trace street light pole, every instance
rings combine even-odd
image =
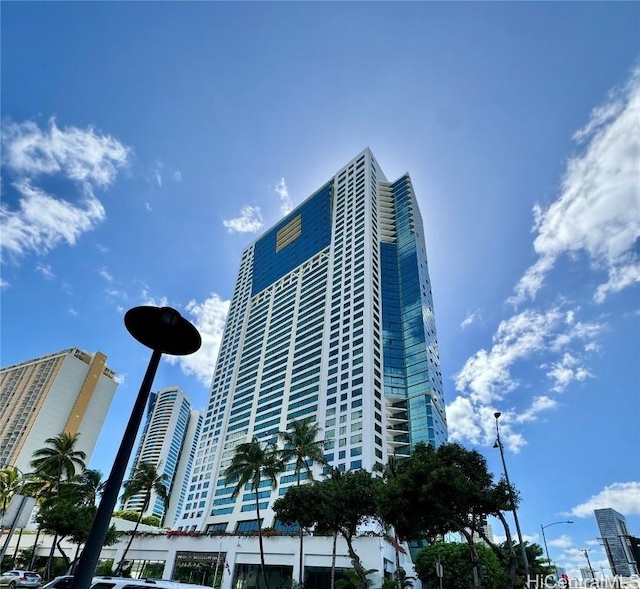
[[[75,573],[73,583],[73,589],[88,589],[92,581],[100,553],[108,532],[111,519],[147,402],[151,388],[162,354],[187,355],[195,352],[201,347],[201,338],[196,328],[179,314],[175,309],[164,307],[141,306],[129,310],[125,315],[125,326],[132,336],[142,344],[152,349],[152,354],[121,443],[105,486],[104,491]]]
[[[592,579],[596,579],[595,574],[590,561],[588,553],[589,549],[583,549],[583,552],[588,564],[589,569],[591,576]]]
[[[503,446],[500,437],[498,421],[501,415],[501,412],[495,412],[494,415],[496,422],[496,427],[497,439],[496,444],[500,451],[501,458],[506,482],[509,489],[511,503],[516,529],[520,545],[520,549],[526,576],[530,578],[530,568],[522,535],[518,519],[515,498],[510,482],[505,459]]]
[[[548,527],[559,524],[571,524],[575,522],[569,520],[560,521],[551,523],[546,525],[541,524],[541,528],[542,534],[545,550],[547,560],[551,567],[551,558],[550,560],[547,544],[544,530]]]

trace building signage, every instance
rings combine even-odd
[[[226,552],[203,552],[179,551],[176,554],[176,564],[195,563],[216,563],[219,556],[222,563],[226,558]]]

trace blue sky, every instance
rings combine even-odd
[[[203,408],[242,249],[365,147],[370,146],[390,180],[410,171],[424,217],[451,437],[483,452],[497,475],[501,471],[492,413],[499,410],[511,479],[522,493],[521,524],[526,536],[540,543],[540,525],[570,518],[576,523],[546,529],[552,558],[573,569],[587,564],[579,550],[590,547],[592,562],[606,564],[591,509],[611,505],[627,515],[632,532],[640,536],[640,259],[640,5],[629,3],[2,3],[2,366],[73,346],[104,352],[122,379],[91,465],[107,474],[150,354],[125,331],[122,318],[127,308],[146,303],[171,304],[198,325],[205,339],[201,353],[160,366],[155,387],[179,384]]]

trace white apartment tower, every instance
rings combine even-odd
[[[255,495],[249,490],[232,499],[233,486],[224,475],[238,444],[255,438],[273,442],[293,419],[308,419],[321,424],[328,462],[341,469],[371,468],[393,456],[407,455],[418,441],[439,444],[448,439],[431,290],[421,216],[408,174],[389,183],[369,149],[364,150],[318,190],[243,252],[213,380],[187,499],[182,514],[175,524],[178,529],[239,532],[256,530]],[[259,492],[262,525],[280,527],[269,506],[295,482],[292,463],[272,491],[267,481]]]
[[[100,352],[90,354],[76,347],[0,369],[0,468],[12,466],[29,473],[33,452],[45,446],[45,440],[63,433],[80,433],[76,449],[86,452],[86,463],[88,464],[118,385],[115,373],[106,366],[106,356]]]
[[[153,491],[148,506],[144,512],[145,516],[154,515],[159,516],[165,526],[171,526],[183,507],[202,420],[200,412],[192,410],[190,400],[178,386],[172,386],[151,394],[148,403],[147,418],[134,459],[130,477],[141,462],[147,462],[156,466],[158,473],[166,475],[166,486],[170,502],[166,508],[162,499]],[[122,509],[140,511],[144,506],[144,493],[140,493],[130,498],[122,505]]]

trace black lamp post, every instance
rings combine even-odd
[[[115,459],[83,551],[78,563],[73,582],[73,589],[88,589],[92,581],[100,553],[108,532],[110,522],[124,477],[126,469],[143,415],[151,388],[162,354],[179,355],[188,355],[197,351],[201,345],[201,337],[196,328],[173,308],[165,307],[140,306],[130,309],[125,315],[124,321],[127,329],[135,339],[153,351],[122,440]]]
[[[530,568],[522,535],[517,514],[515,498],[510,482],[505,459],[503,446],[500,437],[498,420],[501,415],[501,412],[495,412],[494,415],[496,422],[497,441],[493,446],[499,448],[506,482],[509,488],[510,498],[516,529],[520,545],[521,554],[527,578],[530,578]]]
[[[548,527],[559,524],[571,524],[575,522],[569,520],[560,521],[551,523],[546,525],[541,524],[541,528],[542,534],[545,550],[547,560],[551,567],[551,561],[549,556],[547,544],[544,530]]]

